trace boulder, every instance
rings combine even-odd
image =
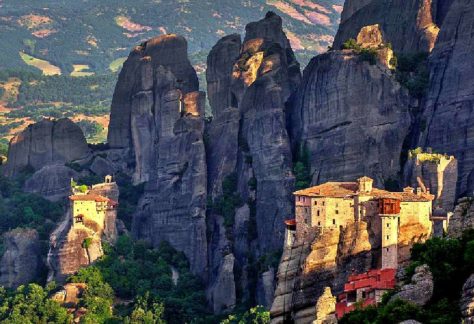
[[[4,171],[5,175],[10,176],[14,176],[26,169],[31,168],[36,171],[48,165],[63,164],[78,160],[82,160],[88,158],[90,153],[86,140],[80,128],[69,119],[65,118],[57,120],[49,120],[45,119],[29,126],[19,134],[11,139],[8,154],[8,160],[5,166]]]
[[[36,230],[28,229],[16,229],[4,234],[4,251],[0,265],[0,286],[4,286],[10,288],[15,288],[21,285],[27,284],[38,279],[42,267],[41,254],[41,248],[38,234]]]
[[[71,179],[76,179],[80,176],[77,172],[68,167],[58,164],[60,165],[48,165],[35,172],[31,177],[26,180],[23,188],[25,192],[37,194],[51,201],[59,201],[65,199],[71,192]]]
[[[427,264],[416,267],[414,274],[411,279],[411,283],[401,286],[400,291],[391,297],[391,301],[398,299],[413,303],[419,306],[424,306],[429,302],[433,295],[434,284],[433,280],[433,276]]]

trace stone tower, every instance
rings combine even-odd
[[[379,216],[381,217],[382,251],[382,269],[397,269],[398,265],[398,236],[400,212],[400,201],[396,199],[386,198],[381,198],[379,201]]]

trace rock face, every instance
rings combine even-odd
[[[122,149],[123,158],[133,160],[133,179],[136,184],[146,182],[145,193],[140,202],[133,222],[132,231],[135,238],[148,240],[155,245],[166,239],[178,250],[184,251],[191,263],[192,271],[203,276],[206,272],[207,250],[205,219],[207,171],[203,138],[204,126],[204,94],[198,91],[197,76],[187,57],[187,44],[183,37],[175,35],[165,35],[150,40],[135,48],[125,63],[120,75],[113,98],[108,140],[112,149]]]
[[[43,120],[30,126],[11,140],[8,155],[8,160],[4,170],[5,175],[10,176],[15,175],[29,167],[39,171],[44,165],[62,164],[87,158],[90,152],[84,136],[80,128],[67,118],[55,121]]]
[[[448,232],[448,237],[460,238],[465,230],[469,229],[474,228],[474,204],[472,198],[461,198],[456,206],[453,214],[449,221]]]
[[[337,320],[335,314],[336,302],[337,300],[335,296],[333,296],[330,287],[325,287],[324,292],[318,300],[316,304],[316,320],[312,324],[336,324]]]
[[[425,109],[423,117],[427,126],[421,137],[420,146],[425,147],[432,147],[435,152],[441,152],[453,155],[458,159],[459,166],[458,197],[474,192],[474,116],[472,112],[474,105],[474,81],[471,76],[474,72],[474,61],[470,58],[474,55],[472,26],[474,19],[474,6],[472,1],[464,0],[459,0],[453,2],[443,23],[443,27],[433,52],[430,58],[430,85],[426,100]]]
[[[234,265],[235,257],[231,254],[227,254],[224,258],[218,273],[218,276],[213,287],[209,290],[213,293],[207,298],[213,307],[214,313],[219,313],[223,310],[232,309],[236,303],[234,269]]]
[[[400,157],[403,142],[409,131],[411,118],[409,113],[410,101],[408,93],[396,82],[388,69],[380,63],[371,66],[368,62],[361,62],[357,54],[351,50],[332,51],[314,58],[305,70],[302,85],[298,91],[296,103],[291,114],[294,146],[305,146],[309,152],[314,185],[330,180],[342,181],[367,175],[375,179],[377,184],[382,184],[391,179],[397,179],[400,168]]]
[[[5,251],[1,259],[0,270],[0,286],[4,286],[10,288],[15,288],[21,285],[31,282],[37,278],[42,265],[40,247],[39,237],[36,230],[24,229],[16,229],[4,234],[4,247]]]
[[[78,179],[78,173],[75,171],[63,165],[48,165],[35,172],[31,177],[26,180],[24,187],[24,191],[40,195],[51,201],[58,201],[65,198],[70,194],[71,186],[71,179]]]
[[[474,323],[474,275],[471,275],[464,285],[460,302],[460,308],[461,310],[463,323],[470,324]]]
[[[436,41],[439,29],[433,16],[433,7],[432,0],[396,0],[387,2],[383,0],[347,0],[344,5],[344,10],[342,14],[341,23],[333,45],[334,49],[340,49],[343,43],[351,38],[355,39],[359,30],[363,27],[369,25],[379,24],[383,32],[384,39],[392,44],[395,52],[415,53],[416,52],[427,52],[431,51]],[[440,15],[446,8],[440,8]]]
[[[209,54],[207,75],[209,100],[214,120],[206,127],[208,179],[208,192],[212,201],[218,201],[223,193],[223,184],[229,177],[235,180],[235,193],[244,203],[235,211],[234,226],[219,226],[223,221],[223,216],[213,209],[208,221],[211,237],[209,248],[210,272],[209,279],[212,284],[219,278],[224,255],[230,250],[236,257],[236,277],[241,278],[237,289],[242,292],[241,299],[249,298],[249,277],[257,274],[248,272],[250,254],[257,258],[280,249],[283,236],[283,221],[292,211],[291,195],[294,179],[291,171],[292,157],[289,138],[286,128],[285,106],[300,81],[299,66],[295,59],[288,40],[283,31],[281,18],[269,12],[263,20],[246,25],[246,35],[242,43],[238,35],[227,36],[219,41]],[[257,297],[262,304],[269,304],[269,291],[273,289],[272,269],[263,269],[264,276],[257,280]]]
[[[289,248],[285,249],[277,274],[278,283],[273,304],[271,308],[272,323],[282,323],[288,320],[293,320],[298,323],[311,323],[315,321],[331,320],[330,312],[319,312],[324,315],[316,317],[317,308],[314,303],[320,299],[325,300],[324,294],[329,286],[334,295],[341,293],[346,279],[353,271],[360,273],[367,271],[377,262],[378,257],[377,253],[371,253],[381,244],[370,234],[375,232],[371,229],[374,224],[362,222],[351,224],[344,228],[327,230],[322,233],[318,232],[315,236],[310,236]]]
[[[411,302],[419,306],[423,306],[427,304],[430,300],[433,294],[434,285],[432,273],[427,265],[421,265],[416,268],[414,274],[411,279],[411,284],[403,285],[400,289],[391,299],[392,300],[401,299],[405,301]]]
[[[147,111],[140,111],[140,106],[144,108],[151,105],[151,101],[162,97],[154,98],[150,90],[155,87],[168,87],[168,91],[174,88],[180,89],[184,95],[189,92],[197,91],[199,86],[197,76],[187,57],[187,42],[183,37],[172,34],[168,34],[151,39],[134,48],[130,54],[121,71],[113,97],[108,137],[108,143],[113,148],[131,148],[133,140],[132,136],[134,125],[133,115],[146,115]],[[174,79],[174,84],[170,86],[167,78]],[[164,98],[164,103],[172,101]],[[136,102],[130,102],[133,96]]]

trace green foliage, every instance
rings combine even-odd
[[[221,320],[221,324],[266,324],[270,323],[270,312],[266,311],[263,306],[256,306],[247,311],[242,313],[232,314],[222,321]]]
[[[429,83],[428,55],[428,53],[415,53],[411,54],[397,54],[397,65],[395,74],[398,81],[409,90],[411,95],[417,98],[421,98],[425,93]]]
[[[97,122],[85,120],[81,120],[75,123],[80,127],[84,134],[87,140],[89,141],[98,139],[105,129],[99,124]]]
[[[24,122],[22,121],[17,121],[19,122],[14,122],[6,124],[0,124],[0,136],[5,136],[9,134],[11,130],[16,128],[24,124]]]
[[[118,174],[116,177],[116,182],[120,190],[120,194],[119,199],[120,203],[118,207],[117,214],[118,219],[122,220],[127,228],[131,229],[132,218],[138,204],[140,198],[143,194],[144,190],[144,184],[142,184],[135,186],[132,183],[131,179],[127,176],[123,174]]]
[[[152,249],[144,242],[133,242],[128,236],[123,236],[118,239],[116,246],[107,249],[107,254],[92,266],[82,269],[69,280],[73,282],[87,282],[86,296],[82,302],[90,314],[91,322],[103,323],[115,316],[110,310],[110,306],[114,297],[125,299],[135,298],[135,303],[132,309],[125,310],[127,319],[131,323],[148,323],[146,319],[155,318],[171,323],[183,323],[198,319],[205,319],[209,315],[207,311],[203,284],[199,279],[190,273],[189,264],[183,253],[176,252],[168,243],[164,242],[156,249]],[[171,265],[179,272],[179,279],[177,285],[173,285],[171,270]]]
[[[157,300],[151,298],[148,292],[143,296],[139,296],[135,302],[134,308],[130,317],[125,318],[124,323],[137,324],[165,324],[166,322],[163,317],[164,315],[164,305]]]
[[[85,238],[82,244],[82,246],[84,249],[88,249],[91,246],[92,242],[92,238],[88,237],[89,238]]]
[[[352,50],[359,51],[362,49],[360,45],[359,45],[355,39],[351,38],[345,42],[343,43],[342,48],[344,50]]]
[[[300,145],[299,149],[296,155],[296,160],[294,163],[293,172],[295,176],[295,189],[298,190],[308,188],[311,184],[310,160],[310,155],[309,151],[305,145]]]
[[[0,286],[0,322],[14,324],[23,323],[27,324],[42,323],[70,323],[72,320],[71,316],[67,313],[66,309],[61,307],[58,303],[48,298],[48,291],[36,284],[30,284],[26,286],[20,286],[14,291],[8,291],[4,288]]]
[[[28,227],[37,229],[40,235],[40,239],[44,240],[48,240],[52,228],[51,224],[57,222],[61,217],[63,213],[63,208],[61,204],[51,202],[37,195],[25,193],[21,190],[22,186],[20,179],[15,180],[11,180],[4,177],[0,176],[0,216],[0,234],[12,229],[19,227]]]
[[[474,271],[474,229],[464,233],[461,239],[449,239],[433,238],[422,244],[418,243],[413,246],[410,265],[406,268],[405,283],[409,283],[417,267],[423,264],[427,264],[432,272],[434,281],[434,295],[430,302],[422,308],[410,303],[398,300],[388,303],[389,295],[385,296],[379,307],[370,307],[363,309],[357,309],[345,315],[339,322],[340,324],[351,323],[372,323],[381,324],[398,323],[404,320],[413,319],[423,323],[437,324],[452,323],[460,323],[459,300],[463,284]]]
[[[360,61],[364,61],[369,62],[370,65],[375,65],[377,62],[377,50],[373,48],[365,48],[360,51],[359,56]]]
[[[281,256],[283,252],[282,250],[275,250],[277,251],[270,252],[261,256],[257,261],[256,267],[259,274],[267,271],[269,270],[269,268],[277,269],[280,262]]]
[[[223,216],[224,218],[224,225],[228,228],[232,227],[234,223],[235,209],[242,206],[243,202],[237,190],[238,178],[236,173],[232,173],[224,178],[222,185],[222,189],[223,193],[220,197],[216,198],[212,205],[213,211]]]

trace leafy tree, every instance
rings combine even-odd
[[[222,321],[221,320],[221,324],[265,324],[270,323],[270,313],[262,306],[256,306],[247,311],[243,313],[237,314],[232,314]]]
[[[72,319],[65,309],[60,306],[57,302],[48,298],[48,291],[36,284],[30,284],[26,286],[20,286],[14,291],[8,291],[4,288],[0,286],[0,322],[15,324],[22,323],[30,324],[39,323],[70,323]]]

